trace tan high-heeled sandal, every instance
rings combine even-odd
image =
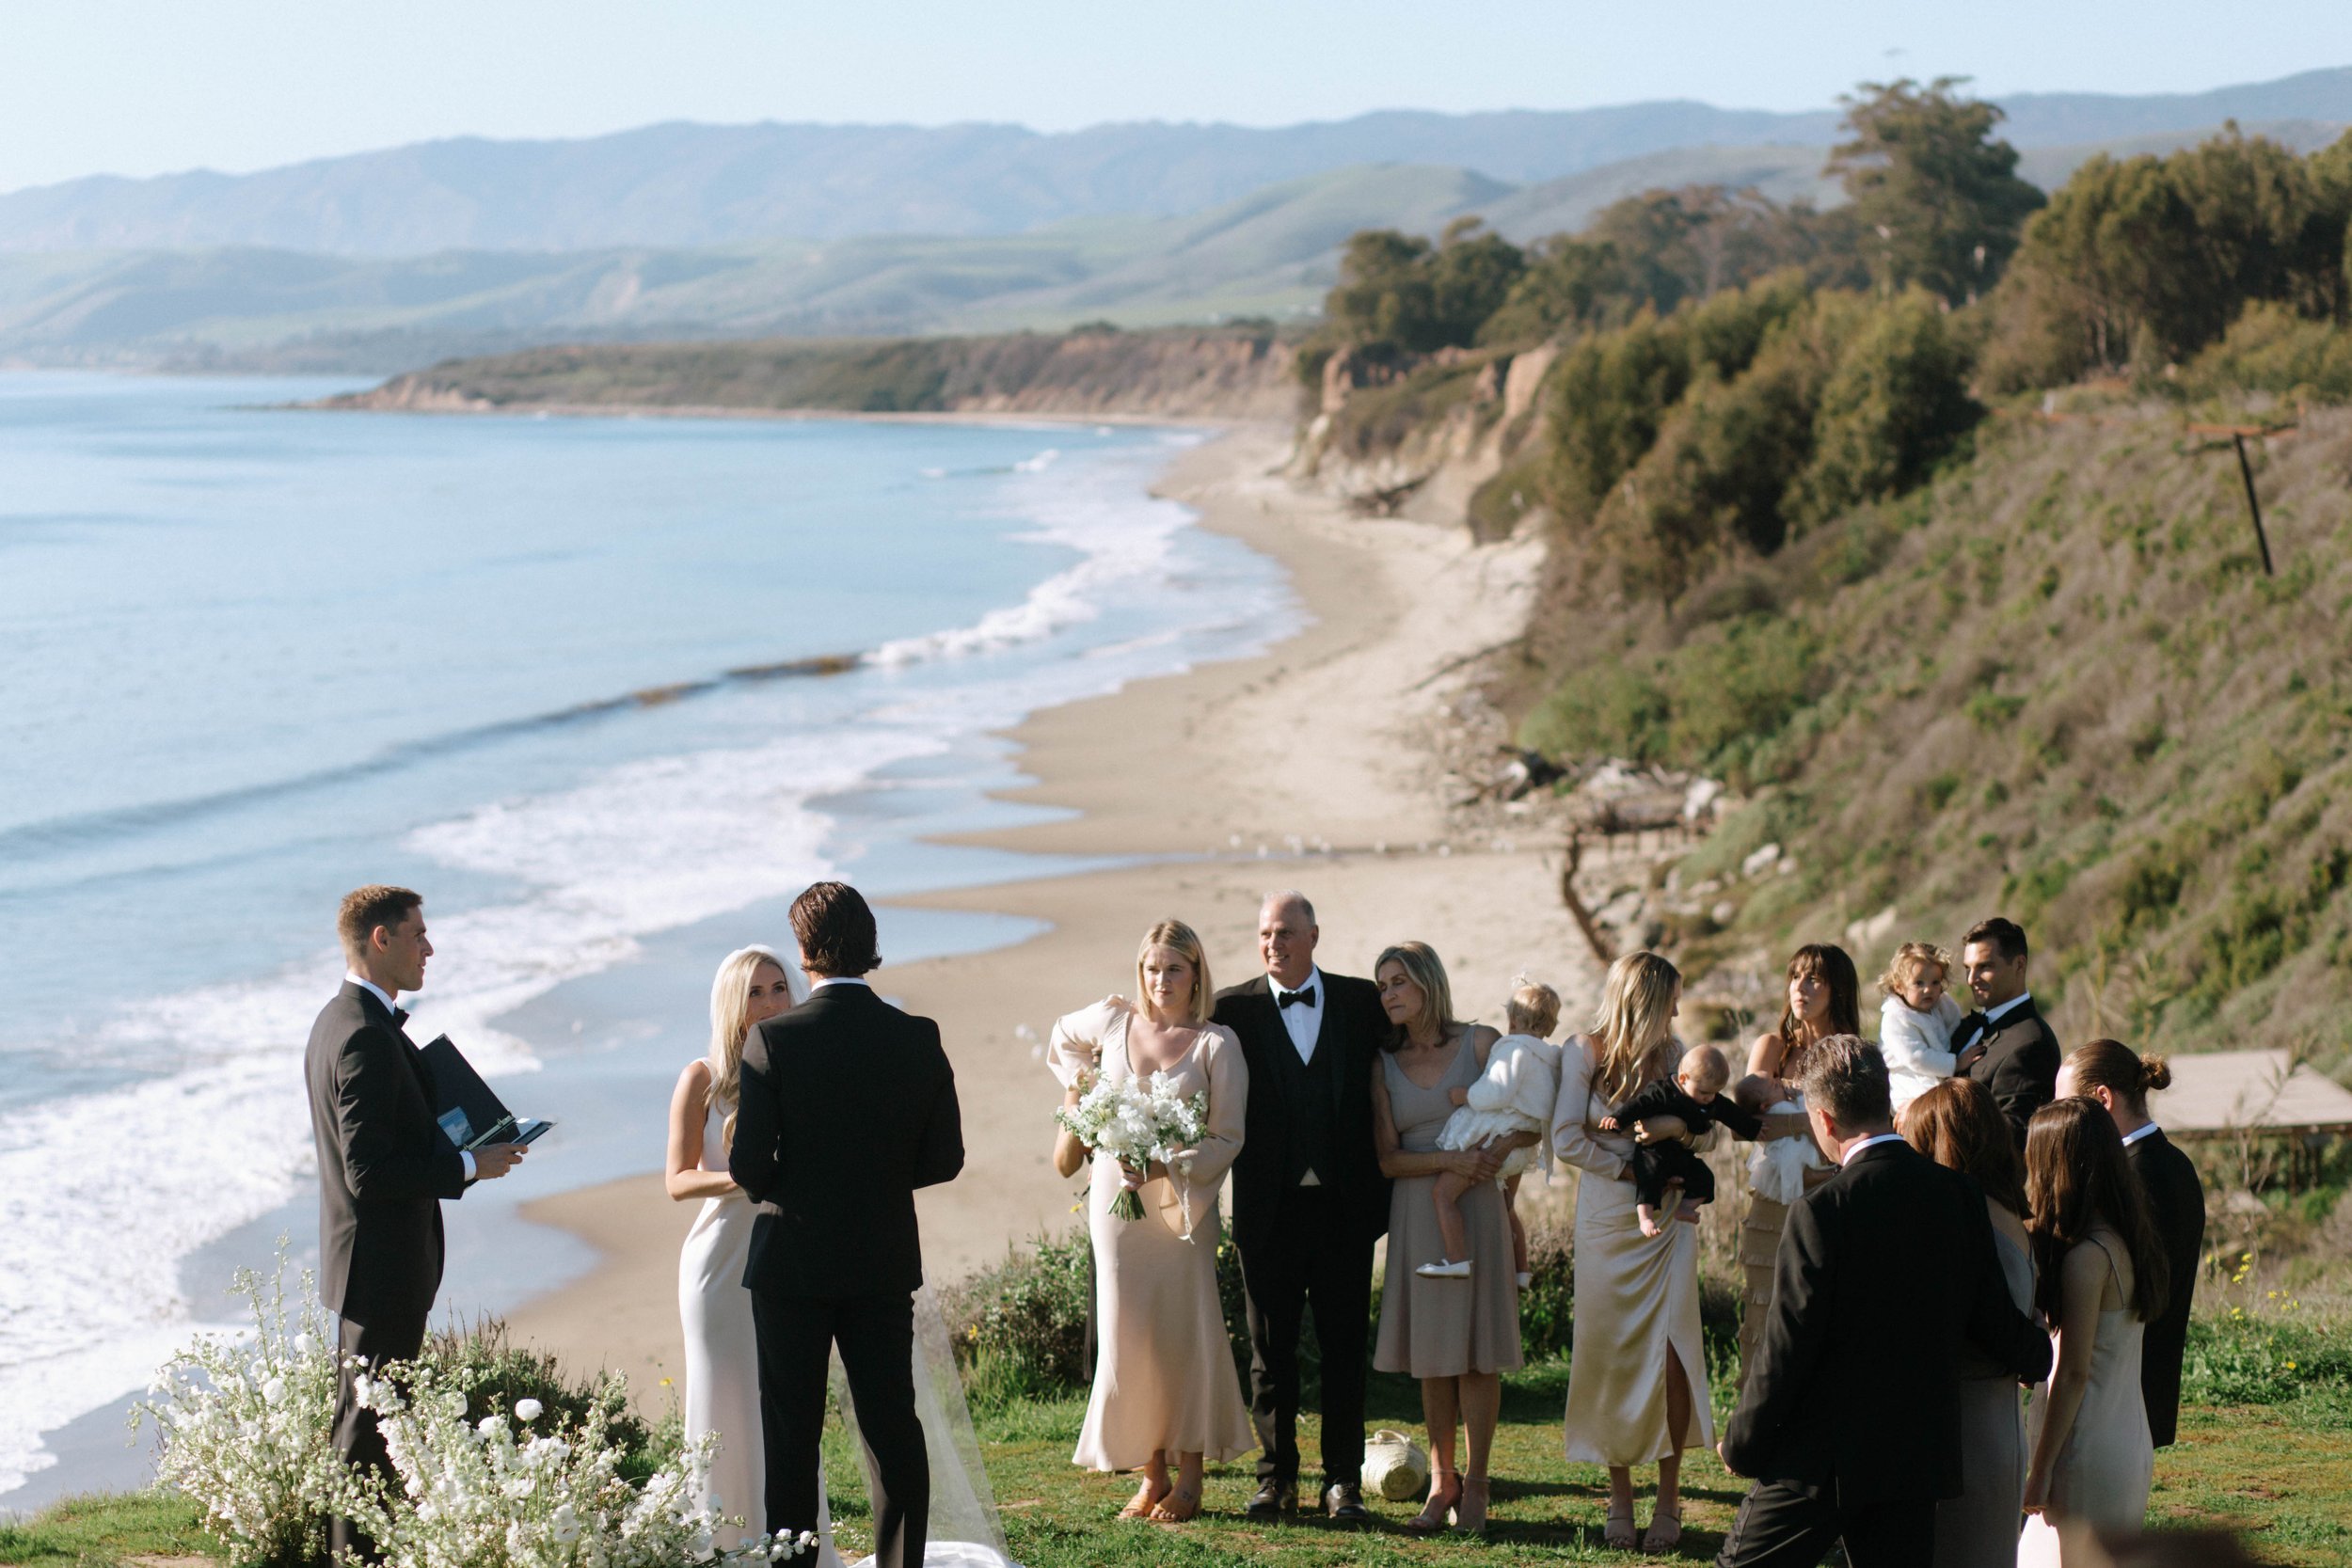
[[[1450,1528],[1456,1518],[1456,1510],[1463,1491],[1458,1475],[1453,1478],[1450,1497],[1440,1482],[1442,1478],[1433,1477],[1431,1495],[1422,1513],[1405,1525],[1406,1529],[1417,1534],[1431,1535]]]
[[[1486,1527],[1490,1490],[1490,1480],[1485,1476],[1473,1479],[1465,1477],[1456,1516],[1459,1528],[1466,1532],[1483,1535]]]
[[[1620,1513],[1613,1504],[1606,1515],[1603,1535],[1604,1544],[1613,1548],[1629,1549],[1637,1545],[1638,1541],[1632,1506],[1629,1503],[1624,1512]]]
[[[1641,1543],[1643,1551],[1653,1553],[1671,1551],[1678,1545],[1683,1532],[1678,1502],[1671,1512],[1661,1508],[1654,1511],[1652,1521]]]

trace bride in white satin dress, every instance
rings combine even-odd
[[[713,979],[710,1051],[683,1069],[672,1099],[665,1181],[672,1199],[703,1203],[679,1256],[678,1298],[686,1352],[685,1434],[690,1443],[713,1431],[720,1434],[709,1486],[719,1511],[744,1523],[719,1532],[723,1547],[765,1530],[763,1437],[752,1301],[742,1280],[756,1211],[729,1175],[727,1160],[742,1045],[752,1028],[806,1000],[810,989],[798,965],[764,946],[748,946],[726,956]],[[930,1534],[925,1555],[926,1568],[1012,1568],[941,1313],[927,1285],[915,1297],[914,1383],[932,1468]],[[814,1568],[840,1568],[820,1479],[820,1543]],[[854,1411],[835,1376],[843,1415],[854,1429]]]

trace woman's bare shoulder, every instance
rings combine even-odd
[[[707,1057],[696,1057],[689,1062],[682,1068],[677,1082],[677,1086],[682,1089],[691,1088],[697,1091],[707,1091],[712,1080],[712,1069]]]

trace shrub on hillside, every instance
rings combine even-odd
[[[1568,1355],[1572,1345],[1574,1297],[1573,1254],[1575,1238],[1571,1227],[1547,1222],[1531,1227],[1527,1235],[1530,1285],[1518,1294],[1522,1353],[1528,1362]]]
[[[1092,1251],[1086,1227],[1078,1227],[1059,1239],[1039,1237],[1029,1251],[1010,1251],[1005,1261],[943,1291],[940,1304],[961,1364],[965,1368],[975,1401],[989,1405],[1018,1398],[1055,1397],[1085,1386],[1091,1372],[1087,1354],[1092,1288]]]
[[[1970,352],[1954,332],[1950,316],[1924,293],[1912,291],[1872,310],[1841,352],[1822,391],[1811,435],[1812,457],[1795,482],[1790,511],[1804,522],[1824,521],[1859,503],[1898,494],[1922,482],[1933,463],[1947,454],[1984,413],[1966,389],[1973,368]]]
[[[2217,396],[2241,390],[2268,392],[2301,401],[2323,403],[2352,402],[2352,335],[2331,321],[2308,319],[2283,304],[2257,301],[2247,308],[2221,341],[2207,349],[2182,372],[2181,388],[2192,396]]]
[[[422,1358],[437,1368],[446,1386],[465,1395],[469,1422],[512,1411],[522,1400],[535,1401],[560,1423],[574,1427],[585,1421],[606,1397],[606,1379],[567,1373],[554,1355],[541,1349],[513,1344],[504,1322],[485,1314],[464,1330],[453,1325],[431,1335]],[[627,1456],[644,1456],[652,1440],[648,1427],[630,1408],[622,1405],[602,1418],[609,1437]]]

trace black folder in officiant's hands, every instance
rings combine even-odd
[[[421,1047],[421,1053],[435,1086],[437,1121],[459,1149],[472,1151],[495,1144],[529,1145],[555,1124],[540,1118],[516,1119],[444,1034]]]

